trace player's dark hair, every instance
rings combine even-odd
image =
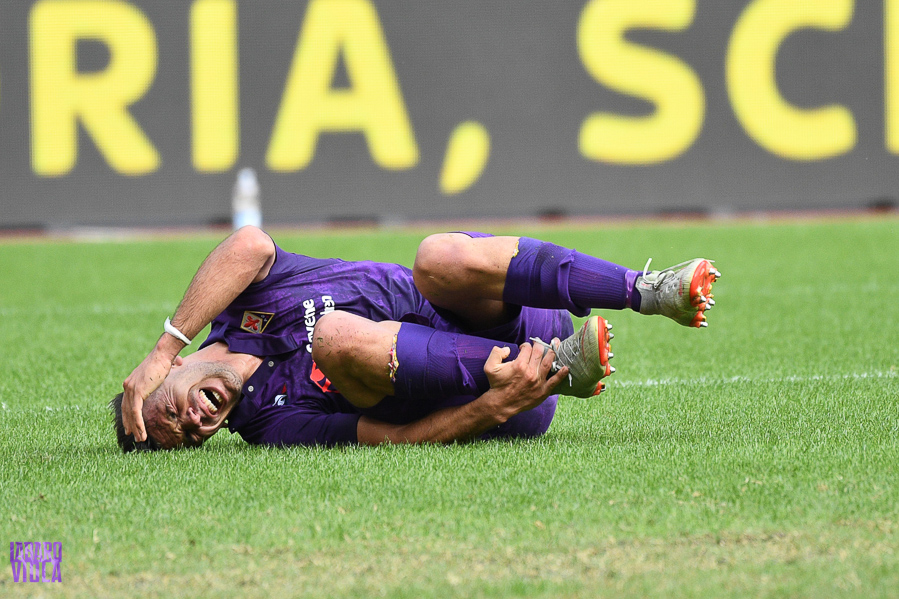
[[[109,402],[108,406],[112,412],[113,418],[113,423],[116,433],[118,444],[124,453],[128,453],[134,451],[153,451],[162,449],[161,445],[147,433],[147,440],[143,442],[137,442],[133,435],[125,433],[122,414],[122,404],[124,393],[119,393]]]

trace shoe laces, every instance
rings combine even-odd
[[[652,261],[651,257],[644,266],[642,279],[653,287],[653,289],[658,289],[665,280],[675,275],[676,271],[681,268],[688,265],[692,260],[683,262],[673,266],[657,271],[649,272],[649,267]]]
[[[557,343],[555,347],[537,337],[531,337],[530,340],[536,345],[541,345],[544,349],[544,353],[551,348],[556,354],[557,360],[554,360],[550,371],[554,374],[559,371],[565,365],[564,362],[571,364],[579,352],[579,346],[574,346],[573,355],[568,354],[561,342]],[[573,376],[569,370],[568,380],[570,386],[573,381]],[[559,362],[560,358],[563,362]]]

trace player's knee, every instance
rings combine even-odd
[[[451,233],[444,233],[431,235],[423,240],[419,246],[413,268],[413,274],[416,285],[427,298],[429,292],[438,291],[443,288],[455,285],[460,277],[460,273],[465,271],[470,261],[470,238],[464,235]]]
[[[355,336],[349,333],[354,329],[351,322],[355,317],[351,314],[341,311],[333,311],[320,317],[314,326],[312,345],[312,356],[318,366],[323,369],[339,366],[352,352],[352,346]]]
[[[451,259],[458,242],[454,239],[454,235],[445,233],[431,235],[425,238],[419,245],[416,255],[413,267],[413,272],[425,275],[432,275],[442,269],[445,264]]]

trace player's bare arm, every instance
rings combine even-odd
[[[265,278],[273,265],[275,257],[275,246],[270,237],[256,227],[244,227],[230,236],[217,246],[203,262],[190,284],[171,321],[172,326],[189,339],[193,338],[242,292],[248,286]],[[142,414],[143,402],[161,383],[179,358],[178,354],[187,344],[174,335],[164,332],[150,353],[123,383],[122,419],[126,432],[133,435],[138,442],[147,439]]]

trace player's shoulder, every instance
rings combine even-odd
[[[294,275],[302,275],[323,268],[344,262],[335,258],[319,258],[289,251],[274,243],[275,254],[273,263],[266,278],[263,282],[280,280],[286,277]]]

